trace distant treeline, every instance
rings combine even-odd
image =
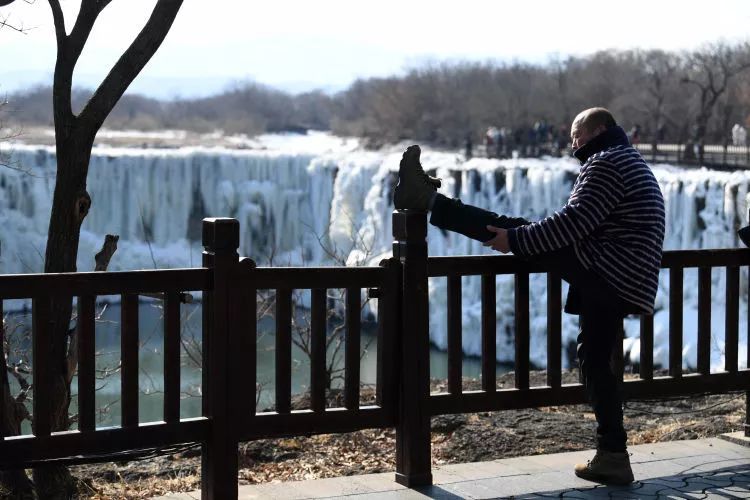
[[[214,97],[161,101],[136,95],[124,95],[104,126],[117,129],[183,129],[204,132],[220,129],[228,133],[256,133],[317,129],[366,138],[372,145],[409,139],[441,146],[458,147],[470,137],[477,142],[489,126],[506,127],[511,130],[527,129],[537,122],[545,122],[551,129],[565,134],[575,113],[590,106],[607,106],[627,130],[638,124],[643,142],[658,136],[662,141],[721,143],[730,140],[730,131],[734,123],[746,125],[750,112],[750,45],[716,43],[692,52],[667,52],[659,50],[601,51],[589,56],[552,60],[545,64],[485,62],[434,63],[414,68],[402,76],[356,80],[348,89],[332,96],[317,91],[294,95],[254,83],[241,84]],[[29,125],[52,124],[50,88],[42,87],[8,96],[11,122]],[[74,93],[74,109],[79,109],[91,92],[80,90]]]

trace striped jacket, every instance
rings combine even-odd
[[[612,285],[622,299],[635,308],[633,312],[652,313],[657,289],[665,227],[665,213],[663,197],[659,186],[651,170],[637,151],[631,146],[623,129],[618,126],[607,130],[576,151],[575,155],[583,164],[568,201],[563,208],[543,220],[508,231],[509,243],[513,254],[525,257],[548,252],[572,245],[583,267],[596,273]]]

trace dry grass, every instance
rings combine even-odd
[[[516,456],[590,449],[594,447],[595,420],[588,405],[573,405],[459,415],[444,415],[432,419],[432,455],[434,465],[491,460]],[[395,433],[393,429],[360,431],[354,433],[256,441],[242,444],[239,451],[239,483],[250,484],[311,479],[395,471]],[[673,440],[704,438],[741,429],[745,418],[745,393],[687,398],[667,401],[628,402],[625,409],[625,422],[631,445]],[[80,484],[80,498],[107,499],[142,499],[174,492],[194,491],[200,488],[200,458],[195,451],[176,455],[129,463],[80,466],[73,471],[76,476],[88,478]],[[576,374],[567,374],[566,379],[573,382]],[[499,384],[513,382],[500,380]]]

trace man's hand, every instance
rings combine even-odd
[[[509,244],[507,230],[505,229],[492,226],[488,225],[486,227],[488,231],[495,233],[495,237],[483,243],[484,246],[489,247],[495,250],[503,253],[507,253],[511,251]]]

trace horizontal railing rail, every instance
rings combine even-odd
[[[355,287],[362,288],[383,286],[387,272],[381,267],[260,267],[254,268],[246,264],[241,269],[242,278],[248,280],[255,289],[319,289],[348,288]]]
[[[702,146],[702,153],[699,145],[682,143],[652,143],[649,139],[633,145],[645,158],[653,162],[662,162],[675,163],[685,167],[697,168],[703,166],[724,170],[745,169],[750,167],[750,145],[742,146],[736,146],[732,144],[707,144]],[[518,143],[505,141],[498,146],[494,144],[489,145],[479,144],[470,148],[471,156],[482,158],[512,158],[516,154],[522,157],[537,157],[546,155],[563,156],[569,154],[570,150],[569,144],[546,141],[531,143],[524,141]]]
[[[197,418],[184,419],[178,423],[151,422],[139,424],[137,429],[118,427],[99,428],[94,432],[73,431],[55,432],[45,437],[30,435],[6,437],[1,446],[0,469],[17,468],[20,464],[28,467],[38,464],[48,465],[53,463],[74,464],[116,460],[120,455],[127,456],[126,452],[162,448],[187,443],[197,443],[207,439],[209,428],[209,420],[204,417]],[[137,458],[138,452],[131,455]]]
[[[95,272],[0,275],[0,299],[27,299],[40,295],[60,295],[67,296],[140,294],[187,290],[207,290],[213,287],[211,272],[207,269],[192,268],[186,269],[151,270],[116,272]]]
[[[428,277],[467,276],[489,274],[515,274],[520,272],[537,273],[548,272],[552,269],[546,264],[526,260],[512,255],[484,255],[478,256],[460,255],[458,256],[437,256],[428,258]],[[661,267],[666,268],[680,267],[686,268],[739,266],[750,265],[750,249],[730,248],[726,249],[672,250],[663,252]]]

